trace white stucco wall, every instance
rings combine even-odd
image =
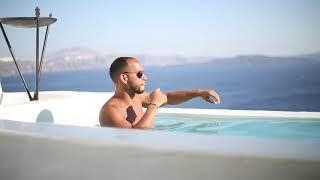
[[[48,91],[44,92],[40,92],[40,100],[30,102],[26,93],[25,92],[7,93],[3,93],[3,101],[0,110],[0,119],[4,119],[27,122],[51,122],[55,124],[59,124],[83,126],[94,126],[99,125],[99,115],[100,109],[105,102],[112,96],[113,92],[85,92],[63,91]],[[213,109],[195,109],[161,108],[157,111],[160,113],[172,113],[195,114],[203,114],[224,116],[248,116],[271,117],[285,117],[308,118],[316,118],[320,119],[320,112],[297,112],[275,111],[259,111],[237,110]]]
[[[98,117],[101,106],[111,97],[112,93],[77,92],[56,91],[51,92],[40,92],[40,101],[29,102],[26,93],[3,93],[3,100],[0,109],[0,179],[21,179],[25,180],[50,179],[123,179],[181,179],[185,180],[204,179],[242,179],[246,180],[255,179],[320,179],[320,141],[314,142],[275,140],[260,139],[247,137],[227,137],[165,132],[160,131],[119,129],[98,127]],[[283,112],[259,111],[209,110],[160,108],[159,113],[184,113],[238,116],[267,116],[320,118],[319,112]]]
[[[3,93],[1,82],[1,77],[0,80],[0,107],[2,103]]]
[[[43,123],[29,123],[0,120],[0,179],[28,180],[57,179],[63,180],[100,179],[162,180],[167,179],[183,180],[206,179],[210,180],[214,179],[261,180],[279,179],[283,180],[308,179],[320,180],[320,147],[319,143],[249,138],[200,135],[142,130],[119,129],[111,128],[66,126]]]

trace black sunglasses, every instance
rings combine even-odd
[[[139,79],[143,77],[144,73],[144,71],[139,71],[137,72],[122,72],[125,73],[136,73],[136,75]]]

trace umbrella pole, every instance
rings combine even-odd
[[[19,74],[22,81],[25,89],[27,93],[30,100],[31,102],[33,99],[30,92],[28,87],[22,74],[19,67],[18,62],[17,64],[16,59],[12,48],[11,47],[10,43],[8,39],[2,24],[0,21],[0,26],[4,37],[6,41],[8,48],[14,61],[14,62]]]

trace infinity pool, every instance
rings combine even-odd
[[[291,118],[256,117],[231,117],[225,116],[203,115],[170,114],[162,113],[157,115],[154,129],[159,130],[206,134],[240,136],[252,136],[260,138],[292,139],[320,141],[320,119]]]

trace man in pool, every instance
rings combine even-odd
[[[182,103],[196,97],[200,97],[208,102],[217,104],[220,103],[220,96],[213,90],[204,90],[200,89],[194,90],[169,92],[165,93],[161,92],[159,88],[154,90],[151,94],[144,91],[147,78],[144,73],[144,69],[141,63],[136,59],[132,57],[119,57],[111,64],[109,73],[111,78],[115,85],[115,93],[101,108],[99,117],[100,125],[104,126],[126,128],[152,128],[154,123],[155,116],[158,108],[167,104],[174,105]],[[146,112],[142,111],[145,106]]]

